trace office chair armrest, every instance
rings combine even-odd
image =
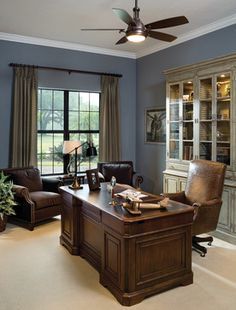
[[[25,186],[16,185],[14,184],[12,188],[12,190],[17,201],[17,199],[23,200],[22,199],[24,200],[32,206],[34,205],[33,201],[30,198],[29,192],[28,188],[24,187]]]
[[[44,177],[46,178],[42,178],[43,187],[43,191],[52,192],[58,193],[59,191],[58,192],[59,187],[63,185],[63,182],[57,178],[48,178]]]
[[[209,207],[217,205],[219,205],[223,202],[222,201],[220,198],[216,198],[214,199],[213,199],[201,204],[198,205],[201,207]]]
[[[186,203],[186,199],[185,192],[183,191],[175,193],[163,193],[160,195],[166,198],[170,198],[169,199],[183,203]]]
[[[204,213],[208,212],[208,210],[210,215],[212,211],[212,209],[219,209],[219,211],[222,203],[222,200],[220,198],[216,198],[214,199],[213,199],[203,203],[193,203],[194,211],[194,215],[193,220],[195,221],[196,218],[201,215],[202,211],[200,210],[203,209]]]

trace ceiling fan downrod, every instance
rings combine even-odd
[[[138,2],[139,1],[135,0],[135,7],[133,9],[134,15],[133,13],[133,18],[134,20],[138,20],[139,18],[140,7],[139,9],[138,6]]]

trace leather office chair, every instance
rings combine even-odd
[[[110,181],[113,175],[114,177],[115,175],[117,183],[126,184],[127,184],[136,188],[140,188],[140,184],[143,182],[143,178],[141,175],[137,175],[134,171],[133,166],[133,162],[131,161],[113,161],[111,162],[99,162],[97,166],[100,173],[100,181],[110,182]]]
[[[198,243],[207,241],[210,246],[213,240],[212,236],[204,237],[197,237],[197,235],[210,232],[215,230],[218,222],[222,202],[221,198],[224,184],[224,180],[226,168],[226,165],[218,162],[203,160],[194,160],[190,163],[185,191],[171,194],[169,193],[162,194],[166,197],[168,197],[173,200],[181,202],[185,204],[192,205],[195,209],[192,230],[192,247],[204,257],[208,250],[203,246]]]
[[[18,225],[26,228],[30,230],[34,229],[35,225],[44,220],[48,219],[61,213],[62,201],[60,194],[58,192],[58,188],[60,185],[60,181],[55,179],[41,178],[40,172],[37,168],[33,167],[28,167],[24,168],[15,168],[1,169],[4,173],[4,174],[9,176],[9,179],[13,181],[13,188],[15,200],[17,204],[15,208],[16,215],[9,217],[9,221]]]

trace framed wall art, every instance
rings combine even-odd
[[[145,109],[145,143],[166,143],[166,111],[163,107],[162,109],[158,108],[149,108]]]
[[[99,178],[98,169],[91,169],[86,171],[87,179],[90,191],[91,190],[99,190],[100,188],[100,182]]]

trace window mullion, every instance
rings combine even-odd
[[[64,92],[64,140],[68,140],[70,139],[69,134],[69,92],[70,91],[66,90]],[[67,167],[69,163],[69,159],[70,155],[68,154],[63,156],[63,171],[65,175],[67,172]]]

